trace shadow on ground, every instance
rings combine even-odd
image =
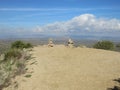
[[[120,90],[120,86],[115,86],[113,88],[109,88],[106,90]],[[118,82],[120,85],[120,78],[116,79],[115,79],[112,81]]]

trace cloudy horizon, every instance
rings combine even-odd
[[[66,0],[58,1],[52,0],[51,2],[47,0],[36,0],[33,2],[32,0],[28,0],[24,1],[25,0],[17,1],[13,0],[10,2],[9,0],[3,1],[5,0],[1,0],[0,3],[0,38],[8,38],[12,37],[14,38],[19,37],[23,37],[27,36],[27,38],[32,37],[39,37],[39,35],[46,36],[52,35],[53,36],[65,36],[69,35],[74,36],[97,36],[101,37],[108,36],[112,38],[113,37],[120,37],[120,11],[119,0],[114,1],[114,0],[109,1],[107,0],[100,0],[102,1],[96,0],[89,1],[75,0]]]

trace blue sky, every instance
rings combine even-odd
[[[95,18],[93,18],[99,22],[99,19],[101,19],[107,23],[107,24],[104,25],[108,25],[108,22],[111,20],[115,19],[118,21],[115,21],[114,26],[116,23],[119,24],[120,16],[120,0],[0,0],[0,35],[4,33],[4,34],[8,35],[11,34],[11,29],[15,31],[21,31],[25,33],[28,31],[32,32],[33,34],[32,30],[39,27],[40,28],[39,32],[41,29],[41,28],[46,27],[46,25],[52,24],[56,22],[59,22],[60,25],[63,22],[70,22],[72,19],[81,15],[84,15],[85,17],[89,17],[90,15],[90,19],[92,18],[91,15],[91,14],[95,16]],[[117,33],[120,31],[118,27],[117,29]],[[84,26],[80,26],[81,29]],[[54,25],[51,27],[54,28]],[[85,15],[87,14],[89,14],[89,15]],[[110,30],[112,28],[111,26]],[[80,32],[82,31],[80,30],[79,30]],[[87,24],[86,26],[88,26]],[[90,28],[92,28],[91,26]]]

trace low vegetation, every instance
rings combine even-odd
[[[11,48],[23,49],[24,48],[32,48],[32,45],[29,43],[25,43],[21,41],[16,41],[12,43]]]
[[[31,57],[30,53],[29,55],[28,52],[27,48],[31,48],[33,46],[29,43],[25,43],[21,41],[16,41],[11,44],[11,48],[10,48],[0,55],[0,90],[2,90],[2,88],[9,85],[10,83],[11,78],[16,77],[14,76],[22,74],[26,72],[25,65],[28,59],[29,60]]]
[[[27,78],[30,78],[32,76],[29,74],[24,76]]]
[[[113,42],[109,41],[100,41],[96,43],[93,47],[99,49],[110,50],[114,50],[115,47],[114,46]]]

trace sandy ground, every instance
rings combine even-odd
[[[94,49],[90,48],[69,48],[62,45],[57,45],[57,46],[49,48],[50,47],[42,46],[38,46],[33,48],[33,52],[32,52],[34,59],[30,60],[27,65],[28,71],[25,75],[19,76],[17,76],[14,80],[13,85],[12,85],[5,89],[3,90],[107,90],[107,88],[112,87],[115,85],[117,85],[117,82],[114,82],[113,79],[115,79],[120,78],[120,53],[116,52],[101,50]],[[31,77],[27,78],[24,76],[27,74],[33,75]],[[16,82],[17,81],[16,89],[15,86],[14,88]]]

